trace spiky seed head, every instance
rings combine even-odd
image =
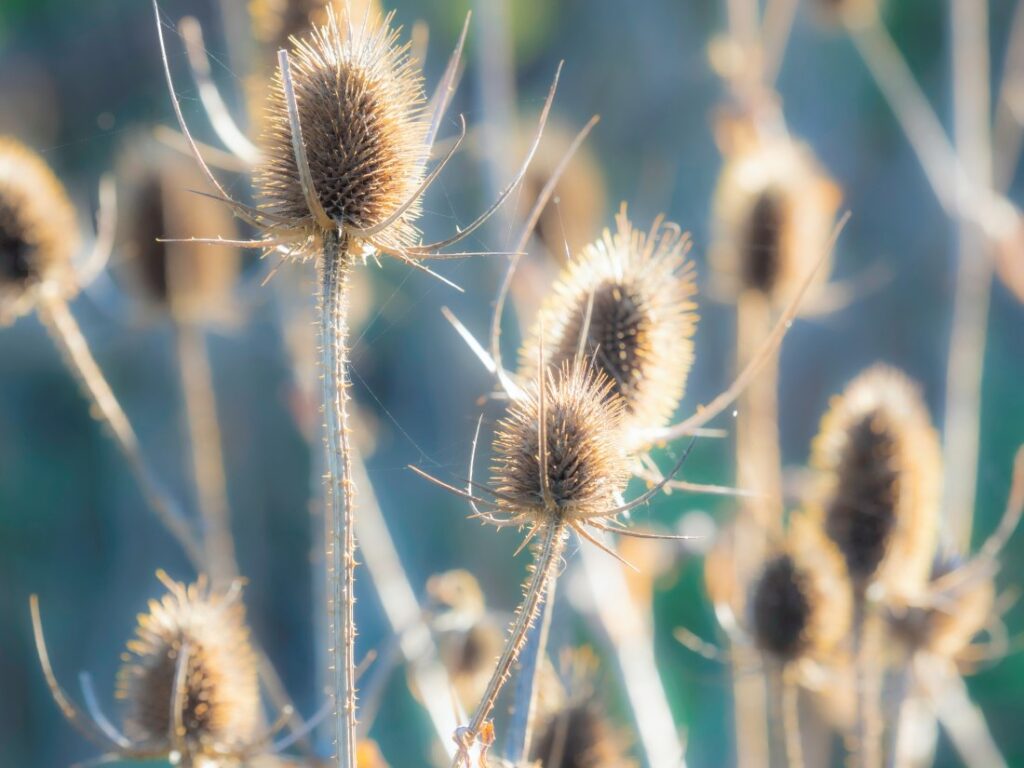
[[[842,553],[855,586],[861,591],[876,582],[888,595],[914,595],[926,584],[936,547],[942,471],[939,440],[917,386],[899,371],[878,364],[853,379],[841,396],[834,397],[812,446],[811,462],[819,476],[812,511]]]
[[[174,719],[175,681],[182,653],[187,653],[181,715],[185,740],[194,755],[211,755],[239,749],[251,743],[260,721],[260,704],[256,658],[244,620],[244,609],[235,592],[224,595],[211,592],[205,577],[188,586],[170,580],[163,572],[157,572],[168,591],[161,600],[150,600],[148,613],[140,614],[134,637],[129,641],[118,678],[117,696],[126,702],[125,732],[130,740],[157,748],[172,746],[168,735]]]
[[[605,230],[601,239],[589,245],[563,271],[541,311],[533,333],[522,351],[523,373],[529,380],[537,377],[538,347],[543,340],[546,364],[556,368],[577,358],[581,337],[586,334],[584,356],[611,381],[610,395],[622,397],[625,413],[623,428],[628,436],[634,429],[658,428],[669,421],[683,395],[694,353],[693,336],[697,326],[695,264],[687,258],[690,242],[677,226],[657,220],[647,233],[634,229],[623,205],[616,219],[616,233]],[[593,300],[589,326],[585,326],[591,295]]]
[[[834,544],[802,516],[795,515],[791,521],[784,551],[768,560],[752,586],[748,600],[749,624],[754,640],[760,649],[784,662],[791,662],[808,655],[820,657],[832,650],[845,635],[850,623],[851,609],[851,588],[841,556]]]
[[[740,127],[733,127],[726,143],[726,159],[713,197],[711,264],[719,281],[733,293],[751,292],[765,296],[779,307],[787,304],[812,269],[826,253],[840,199],[839,189],[827,175],[807,146],[787,138],[751,138]],[[816,273],[816,282],[827,279],[827,266]]]
[[[557,520],[574,521],[602,515],[616,506],[616,495],[624,490],[629,477],[629,462],[621,444],[622,399],[613,394],[611,381],[601,372],[586,364],[565,363],[557,369],[548,369],[521,398],[511,402],[505,417],[499,422],[493,445],[492,483],[498,508],[512,519],[540,523]],[[546,465],[541,469],[538,430],[540,415],[540,386],[545,386],[544,421],[546,432]],[[542,471],[551,497],[546,500]]]
[[[146,301],[161,311],[167,311],[180,320],[205,320],[224,319],[230,315],[231,295],[241,264],[238,249],[228,246],[159,241],[168,238],[186,238],[196,236],[221,236],[229,240],[237,235],[234,219],[224,207],[207,205],[192,190],[202,188],[204,178],[194,163],[146,136],[130,141],[122,153],[117,168],[122,204],[117,242],[125,280]]]
[[[365,228],[380,223],[412,197],[422,181],[427,156],[424,83],[417,64],[409,55],[409,44],[398,44],[400,30],[391,28],[392,13],[383,19],[372,15],[364,28],[360,18],[348,25],[331,13],[325,25],[316,27],[305,37],[294,40],[291,69],[297,105],[315,195],[328,216],[339,227]],[[274,218],[273,230],[280,234],[316,238],[320,229],[304,195],[296,163],[282,77],[278,69],[268,99],[263,141],[264,159],[254,177],[259,206]],[[398,250],[416,243],[418,233],[414,223],[420,211],[418,202],[375,239],[384,246]]]
[[[44,282],[66,298],[77,290],[72,258],[78,246],[79,236],[76,214],[64,188],[42,158],[19,142],[9,137],[0,137],[0,325],[8,324],[32,309],[32,290]]]

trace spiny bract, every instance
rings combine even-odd
[[[683,394],[694,355],[693,336],[697,326],[695,265],[685,257],[691,243],[676,225],[657,219],[647,233],[634,229],[623,206],[616,218],[616,233],[605,230],[601,239],[589,245],[566,267],[541,312],[532,337],[522,352],[524,375],[531,380],[537,376],[538,347],[543,340],[546,363],[556,369],[577,356],[587,319],[588,307],[593,297],[583,354],[611,380],[610,394],[623,397],[625,430],[662,427],[672,416]]]

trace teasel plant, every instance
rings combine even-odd
[[[517,187],[538,145],[557,85],[557,73],[542,111],[535,140],[520,171],[485,212],[451,238],[427,244],[421,244],[415,224],[422,196],[461,144],[461,137],[429,174],[425,167],[450,98],[469,19],[428,112],[419,68],[391,25],[394,16],[338,19],[329,8],[327,25],[315,28],[305,39],[292,39],[292,52],[280,50],[277,71],[268,99],[261,162],[253,176],[258,208],[232,199],[210,170],[190,133],[174,91],[158,5],[154,5],[167,82],[180,129],[221,202],[262,235],[253,241],[206,240],[280,253],[285,259],[316,260],[321,278],[320,319],[327,460],[329,601],[338,759],[341,765],[355,765],[354,559],[353,492],[348,406],[347,307],[351,266],[376,254],[394,255],[408,265],[448,282],[421,263],[426,259],[464,258],[480,252],[445,253],[441,250],[459,242],[480,228]]]
[[[1021,43],[1024,39],[1024,7],[1017,3],[1011,21],[996,94],[992,94],[992,62],[988,1],[956,0],[949,5],[950,59],[952,78],[953,136],[952,140],[885,24],[883,0],[838,3],[843,12],[838,17],[912,149],[940,206],[958,226],[955,289],[947,362],[943,446],[947,463],[961,470],[948,476],[943,501],[943,517],[952,532],[952,543],[962,556],[969,549],[976,496],[983,378],[992,282],[999,273],[1013,291],[1014,264],[1019,263],[1021,222],[1020,208],[1006,197],[1020,164],[1021,149],[1024,145],[1024,123],[1015,95],[1021,87]]]
[[[885,630],[882,607],[892,601],[906,600],[922,592],[927,582],[938,539],[943,470],[939,438],[916,385],[898,371],[879,364],[858,375],[830,405],[812,445],[811,464],[818,476],[809,506],[810,515],[837,545],[846,563],[854,591],[851,647],[856,699],[856,719],[851,744],[858,765],[867,767],[883,765],[882,683],[887,669],[884,658]]]
[[[149,507],[194,563],[202,563],[202,550],[192,526],[144,460],[137,435],[90,350],[87,342],[69,307],[69,301],[94,280],[107,264],[114,243],[116,228],[116,193],[112,179],[101,184],[101,204],[94,247],[84,260],[75,262],[79,232],[75,211],[61,183],[38,155],[10,138],[0,142],[0,220],[4,241],[4,262],[0,287],[0,315],[6,324],[34,310],[60,350],[65,363],[75,375],[96,416],[108,429]]]
[[[706,590],[719,624],[731,644],[726,651],[680,626],[674,635],[688,649],[711,660],[734,665],[741,676],[760,668],[765,674],[769,764],[796,767],[819,764],[826,758],[816,752],[808,756],[804,745],[808,738],[801,728],[800,698],[802,691],[814,692],[836,686],[836,670],[843,662],[853,599],[848,573],[839,550],[803,512],[798,510],[790,514],[785,530],[765,532],[768,543],[763,559],[751,562],[736,535],[738,519],[722,531],[706,557],[704,570]],[[751,651],[736,659],[738,648]]]
[[[87,709],[84,713],[58,683],[47,652],[38,598],[31,597],[31,610],[36,646],[50,692],[68,722],[105,752],[85,765],[96,766],[129,759],[162,759],[189,768],[243,765],[258,756],[280,752],[293,744],[302,735],[296,732],[275,742],[274,737],[285,727],[292,714],[288,706],[268,728],[262,725],[258,655],[251,642],[240,599],[242,580],[237,580],[224,590],[214,590],[205,575],[186,587],[158,570],[157,576],[167,592],[160,600],[150,600],[147,613],[140,614],[134,636],[128,643],[117,679],[116,696],[126,705],[123,730],[114,725],[101,709],[88,673],[79,676]]]
[[[612,556],[617,555],[589,531],[645,536],[654,535],[625,529],[618,517],[647,502],[662,489],[656,485],[628,503],[621,500],[629,475],[629,459],[618,442],[624,410],[622,399],[611,395],[612,382],[583,356],[582,345],[579,356],[556,371],[540,364],[538,380],[519,399],[511,400],[494,436],[491,485],[478,487],[473,479],[473,465],[480,424],[474,441],[466,489],[462,490],[413,467],[418,474],[469,501],[473,512],[471,517],[498,528],[528,529],[518,552],[534,542],[534,562],[507,639],[482,700],[471,720],[455,734],[460,749],[452,768],[471,765],[471,755],[492,714],[497,698],[512,672],[545,600],[550,601],[569,534],[573,532]],[[668,477],[674,476],[686,458],[686,452]]]

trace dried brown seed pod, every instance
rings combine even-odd
[[[244,609],[235,590],[225,595],[212,593],[204,577],[189,586],[175,582],[161,572],[157,574],[169,592],[159,601],[150,601],[149,612],[139,616],[135,637],[129,641],[118,678],[117,696],[126,702],[125,734],[130,740],[153,747],[176,748],[171,739],[175,720],[180,718],[181,731],[176,734],[191,755],[217,756],[245,752],[252,743],[260,722],[260,702],[256,659],[244,620]],[[182,710],[175,711],[176,701]]]
[[[538,524],[561,521],[583,522],[592,517],[604,517],[607,511],[617,507],[616,496],[624,490],[629,477],[629,462],[621,444],[620,429],[624,410],[623,400],[613,394],[613,383],[602,373],[584,364],[566,364],[549,371],[522,398],[511,403],[495,434],[492,476],[496,507],[513,521]],[[544,417],[545,448],[541,451],[538,424],[541,413]]]
[[[383,19],[372,15],[365,30],[343,34],[336,16],[329,13],[327,22],[293,45],[291,71],[313,195],[336,228],[365,229],[382,223],[410,200],[414,201],[373,240],[385,250],[401,251],[418,243],[418,232],[413,223],[420,212],[418,192],[428,154],[423,77],[409,53],[409,44],[398,44],[400,30],[390,28],[391,14]],[[257,196],[275,237],[315,239],[322,228],[307,200],[295,156],[284,81],[279,68],[269,95],[263,139],[263,161],[253,177]]]
[[[626,748],[621,735],[613,726],[594,698],[581,697],[548,715],[540,726],[534,742],[531,747],[531,760],[539,760],[543,768],[624,768],[635,764],[626,757]]]
[[[840,396],[834,397],[812,446],[811,465],[820,473],[812,512],[831,539],[835,541],[843,555],[855,586],[861,591],[877,582],[889,596],[913,595],[926,585],[936,547],[942,471],[940,442],[917,386],[899,371],[878,364],[856,377]]]
[[[841,197],[839,189],[822,168],[808,146],[787,138],[764,139],[751,136],[742,125],[725,120],[721,130],[726,158],[713,199],[711,264],[724,288],[734,294],[750,291],[766,295],[777,307],[785,306],[828,247]],[[817,271],[816,282],[827,280],[828,266]]]
[[[198,235],[219,235],[231,240],[237,234],[233,217],[225,207],[211,205],[191,190],[204,188],[204,178],[193,162],[147,138],[140,138],[128,144],[119,159],[117,170],[122,191],[118,198],[124,200],[117,241],[125,278],[142,298],[162,311],[168,311],[178,320],[215,320],[229,318],[232,304],[231,295],[241,264],[240,252],[233,246],[161,241],[166,238],[180,238]]]
[[[8,324],[31,310],[34,305],[33,293],[44,283],[61,297],[67,300],[77,292],[77,282],[72,263],[79,241],[78,224],[75,211],[64,188],[44,160],[19,142],[9,137],[0,137],[0,325]]]
[[[657,219],[647,233],[633,229],[624,204],[617,215],[615,234],[606,229],[601,239],[585,247],[563,272],[542,309],[534,331],[522,353],[524,375],[529,381],[537,378],[538,348],[543,341],[546,364],[558,368],[577,356],[585,334],[583,353],[612,382],[608,395],[622,397],[625,430],[664,427],[682,399],[694,352],[693,337],[697,326],[695,264],[686,258],[691,243],[676,225]]]

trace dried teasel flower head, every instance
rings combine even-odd
[[[137,137],[126,145],[118,161],[118,179],[122,188],[123,212],[119,219],[118,248],[126,281],[141,298],[158,310],[168,312],[179,321],[208,321],[229,319],[233,303],[231,296],[242,263],[238,249],[228,245],[213,245],[184,242],[162,242],[164,238],[178,238],[201,234],[235,237],[233,216],[224,207],[207,205],[203,198],[190,190],[203,188],[204,178],[193,162],[148,137]]]
[[[42,158],[12,138],[0,137],[0,325],[8,324],[30,311],[35,303],[33,296],[43,284],[64,298],[70,298],[77,290],[77,282],[72,262],[79,240],[78,224],[75,211],[62,185]]]
[[[719,132],[725,160],[715,191],[712,206],[712,245],[710,259],[716,278],[729,293],[751,292],[765,296],[777,307],[785,306],[828,247],[841,197],[839,189],[820,166],[809,147],[784,136],[768,138],[754,135],[744,121],[723,117]],[[827,279],[828,267],[818,270],[816,281],[821,282]]]
[[[615,498],[624,490],[629,477],[629,463],[620,440],[624,401],[612,393],[613,383],[602,373],[583,362],[573,363],[565,362],[558,369],[548,368],[522,398],[512,401],[505,416],[498,424],[493,446],[492,484],[498,510],[506,514],[510,522],[541,525],[551,522],[574,523],[605,516],[608,510],[616,507]],[[545,438],[543,448],[539,435],[542,430]]]
[[[398,44],[400,30],[391,28],[392,15],[343,22],[331,11],[325,23],[294,43],[290,68],[302,137],[310,172],[311,193],[334,229],[366,229],[383,223],[412,198],[414,202],[373,238],[373,246],[388,252],[401,251],[416,244],[418,233],[413,223],[420,212],[418,196],[428,152],[426,140],[429,125],[424,116],[425,98],[422,75],[409,53],[409,45]],[[253,179],[270,238],[303,239],[307,247],[298,247],[293,253],[304,256],[327,227],[308,203],[295,155],[284,78],[279,67],[269,95],[263,141],[264,158]]]
[[[616,218],[616,232],[605,230],[601,239],[585,247],[563,272],[540,313],[538,323],[522,354],[524,375],[531,380],[537,377],[538,347],[543,341],[546,363],[556,368],[577,357],[583,340],[583,353],[611,382],[609,395],[623,398],[625,432],[665,426],[681,400],[694,354],[693,336],[697,326],[695,264],[686,257],[691,243],[676,225],[656,219],[647,233],[633,228],[623,204]]]
[[[876,583],[885,595],[896,597],[914,595],[926,585],[936,547],[942,472],[940,443],[917,386],[899,371],[879,364],[858,375],[832,402],[812,446],[811,464],[819,474],[812,508],[814,516],[841,551],[855,587],[861,592]]]
[[[213,594],[205,577],[188,586],[172,581],[164,572],[156,574],[169,592],[160,600],[150,601],[149,612],[139,616],[135,637],[129,641],[118,678],[117,697],[126,701],[125,734],[130,740],[151,746],[166,746],[169,753],[175,746],[171,742],[172,725],[178,717],[185,732],[177,734],[191,755],[212,757],[240,752],[251,744],[260,722],[260,702],[256,657],[251,645],[237,588],[225,594]]]
[[[767,561],[750,589],[747,604],[749,629],[759,649],[783,662],[792,662],[805,657],[821,658],[827,656],[845,636],[850,624],[852,600],[850,585],[842,558],[836,546],[824,536],[818,527],[810,523],[802,516],[793,516],[783,551]]]

